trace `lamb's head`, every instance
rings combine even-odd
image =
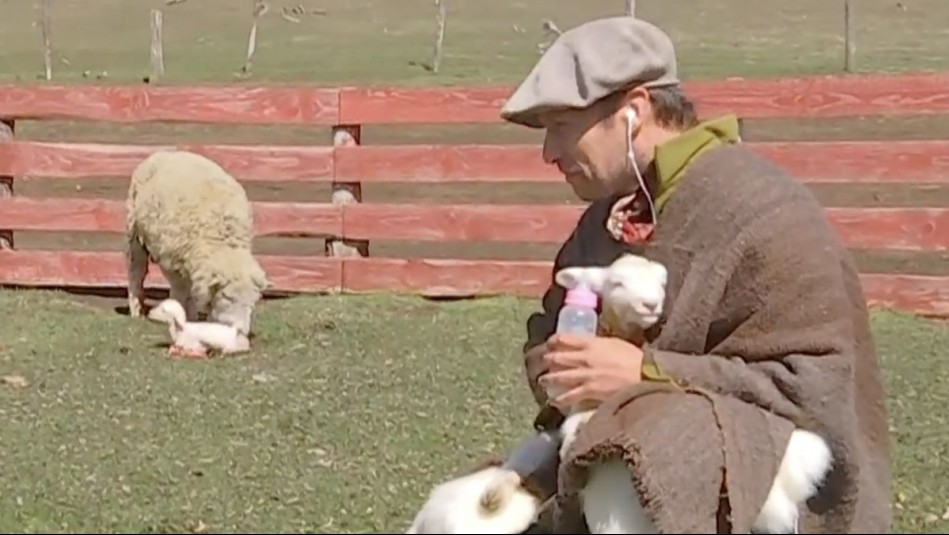
[[[166,323],[174,329],[180,329],[186,321],[186,316],[184,308],[179,302],[174,299],[169,298],[164,300],[150,310],[147,316],[150,320],[161,323]]]
[[[584,284],[600,296],[604,314],[610,323],[618,322],[621,329],[625,331],[630,326],[646,329],[657,323],[663,312],[667,274],[667,270],[662,264],[634,254],[625,253],[607,267],[571,267],[560,270],[555,277],[557,284],[569,289]]]

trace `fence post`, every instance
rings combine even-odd
[[[248,45],[244,64],[241,68],[241,73],[247,76],[251,74],[253,58],[256,51],[257,41],[258,21],[269,9],[268,5],[262,0],[252,0],[252,13],[251,27],[248,39]]]
[[[15,124],[13,119],[0,119],[0,143],[12,142],[14,138],[14,126]],[[13,176],[0,176],[0,198],[8,198],[13,196]],[[13,234],[12,230],[6,230],[0,229],[0,250],[6,250],[13,249],[14,245]]]
[[[625,0],[625,14],[628,16],[635,16],[636,12],[636,0]]]
[[[153,9],[150,16],[151,37],[150,54],[151,81],[155,82],[162,78],[164,74],[163,47],[163,14],[161,10]]]
[[[366,240],[350,240],[339,237],[326,240],[326,255],[336,257],[349,257],[360,256],[365,257],[369,255],[368,248],[370,243]],[[342,205],[359,203],[362,199],[360,182],[346,183],[333,181],[332,201],[333,205]],[[333,127],[333,144],[337,147],[360,145],[361,129],[359,125],[339,125]]]
[[[43,42],[44,58],[44,69],[45,79],[49,82],[52,78],[52,54],[51,35],[52,31],[51,26],[51,0],[41,0],[40,6],[41,10],[41,15],[40,25]]]
[[[434,0],[437,8],[436,20],[437,30],[432,63],[432,72],[438,73],[442,62],[444,41],[447,21],[447,0]]]
[[[854,19],[854,3],[849,0],[844,0],[844,27],[845,55],[844,70],[849,73],[855,72],[856,67],[856,40],[855,35],[856,27]]]

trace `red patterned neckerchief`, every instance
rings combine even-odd
[[[614,239],[626,244],[635,244],[648,242],[652,237],[655,227],[648,200],[642,189],[634,193],[620,198],[611,206],[609,216],[606,223],[607,230]]]

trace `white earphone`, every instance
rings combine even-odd
[[[631,160],[633,157],[631,142],[633,132],[638,116],[636,110],[631,106],[627,106],[626,110],[627,124],[626,132],[628,156]]]
[[[652,196],[648,190],[645,180],[639,169],[632,146],[632,135],[638,115],[635,109],[628,105],[626,110],[627,124],[626,140],[627,144],[627,158],[630,163],[650,208],[650,214],[652,219],[652,223],[656,224],[656,211]]]

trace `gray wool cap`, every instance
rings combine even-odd
[[[675,49],[670,37],[655,25],[634,17],[623,16],[597,19],[568,30],[558,37],[543,55],[526,78],[509,98],[501,110],[501,116],[504,120],[534,128],[543,128],[538,116],[545,111],[572,108],[585,108],[614,92],[635,86],[654,87],[674,85],[678,84]]]

